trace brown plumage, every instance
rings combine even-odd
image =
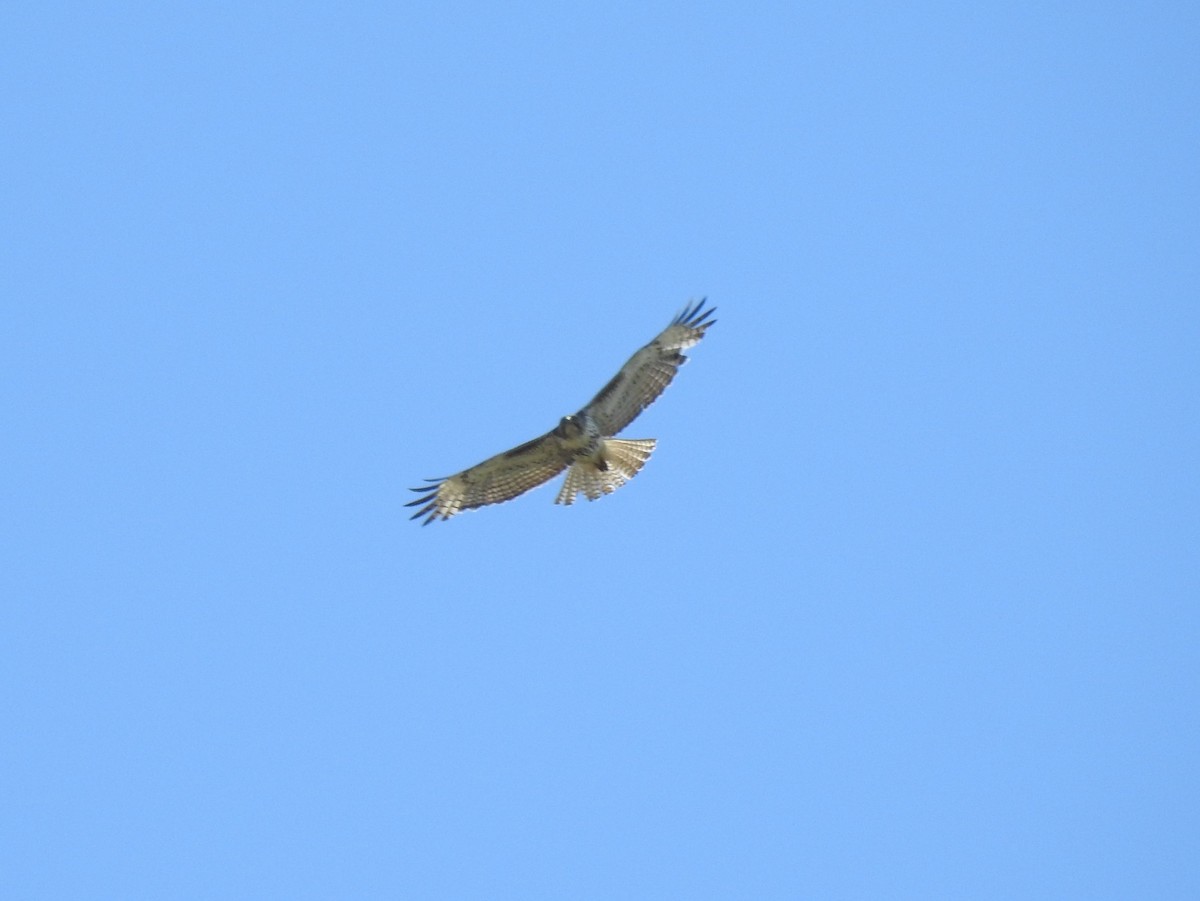
[[[697,344],[715,321],[711,317],[716,308],[704,309],[704,300],[688,305],[658,336],[635,353],[610,382],[578,413],[564,417],[552,431],[445,479],[426,480],[431,484],[412,490],[422,495],[406,505],[420,507],[411,518],[425,517],[425,525],[438,518],[445,520],[462,511],[509,500],[569,470],[555,502],[570,505],[580,492],[592,501],[617,489],[639,472],[655,448],[655,439],[620,439],[614,437],[660,396],[687,358],[681,351]]]

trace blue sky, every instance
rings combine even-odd
[[[16,898],[1103,898],[1180,898],[1200,895],[1200,479],[1200,14],[1189,4],[758,4],[196,4],[14,4],[0,16],[2,378],[0,896]],[[581,405],[688,301],[707,294],[720,319],[666,395],[625,433],[660,440],[654,458],[628,487],[591,505],[553,506],[554,488],[424,529],[407,520],[408,488],[539,435]]]

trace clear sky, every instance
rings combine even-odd
[[[0,297],[0,523],[0,896],[7,898],[1196,898],[1200,889],[1200,7],[1186,3],[653,4],[14,3],[0,12]],[[660,440],[644,472],[611,498],[555,507],[555,487],[425,528],[408,520],[409,488],[535,437],[581,406],[689,300],[707,295],[719,319],[666,394],[625,433]]]

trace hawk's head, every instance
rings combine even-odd
[[[559,424],[554,430],[554,434],[559,437],[565,439],[570,439],[577,438],[583,433],[584,429],[583,425],[578,416],[573,415],[569,415],[562,418]]]

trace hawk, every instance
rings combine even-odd
[[[419,507],[412,520],[424,516],[424,526],[436,519],[446,520],[462,511],[510,500],[568,471],[555,503],[570,505],[581,492],[589,501],[614,491],[639,472],[655,448],[656,439],[619,439],[615,437],[663,392],[687,358],[681,351],[699,343],[715,320],[710,319],[716,308],[704,309],[705,299],[686,306],[659,335],[638,351],[583,409],[562,419],[550,432],[447,478],[425,480],[432,483],[412,490],[422,495],[404,506]]]

